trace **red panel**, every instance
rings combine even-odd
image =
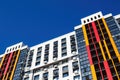
[[[88,58],[91,66],[93,64],[91,55],[89,45],[87,46],[86,47],[88,54]]]
[[[96,26],[94,22],[92,22],[92,26],[94,31],[97,42],[101,41],[100,40],[98,32]]]
[[[107,61],[102,62],[104,63],[105,69],[107,74],[108,80],[113,80],[111,72]]]
[[[8,60],[7,65],[4,72],[4,75],[6,75],[8,69],[13,55],[13,53],[10,53],[10,56]]]

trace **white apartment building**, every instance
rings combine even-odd
[[[28,54],[26,65],[25,69],[24,80],[81,80],[80,73],[80,67],[79,56],[78,56],[75,33],[74,31],[70,33],[64,35],[48,41],[37,45],[32,47],[30,47],[30,50]]]

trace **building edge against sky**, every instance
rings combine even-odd
[[[17,79],[24,80],[75,80],[119,80],[120,78],[120,14],[115,16],[112,16],[112,14],[103,15],[101,12],[97,12],[99,13],[96,13],[81,19],[81,24],[75,27],[73,32],[68,33],[59,37],[53,39],[31,47],[29,47],[21,42],[12,46],[6,48],[5,53],[0,55],[0,80],[19,80]]]

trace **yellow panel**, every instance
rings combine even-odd
[[[117,57],[119,57],[120,55],[117,47],[116,46],[116,45],[113,39],[111,34],[105,21],[103,17],[102,19],[106,29],[109,36],[109,38],[113,47]],[[120,63],[120,58],[118,58],[119,60]]]
[[[105,40],[104,35],[101,28],[99,21],[97,19],[98,24],[102,34],[103,38],[103,40],[104,38]]]
[[[110,53],[106,43],[104,39],[103,41],[105,46],[109,59],[111,59]]]
[[[89,45],[88,39],[85,27],[83,24],[82,28],[83,32],[86,45],[86,46]]]
[[[116,69],[116,67],[114,63],[113,59],[111,59],[113,66],[115,70],[117,76],[119,80],[120,80],[118,73]]]
[[[90,67],[91,69],[93,80],[97,80],[97,78],[95,70],[94,65],[91,65]]]
[[[0,63],[0,69],[2,65],[6,55],[5,54],[2,58],[1,62]]]
[[[17,56],[15,61],[15,65],[14,63],[13,69],[11,73],[10,80],[13,80],[13,78],[16,67],[19,57],[20,53],[20,50],[18,50]]]
[[[102,46],[100,41],[99,43],[102,54],[104,61],[106,61],[106,59]]]

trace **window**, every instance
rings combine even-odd
[[[73,67],[73,72],[78,71],[79,71],[78,61],[72,63]]]
[[[29,54],[28,63],[27,62],[27,67],[31,67],[32,60],[33,56],[34,50],[31,50]]]
[[[75,78],[72,80],[80,80],[80,76],[78,75],[73,77]]]
[[[9,50],[8,48],[7,53]]]
[[[53,74],[58,76],[59,72],[59,70],[57,69],[53,71]]]
[[[64,66],[62,69],[63,73],[63,77],[65,77],[69,76],[68,70],[68,66]]]
[[[94,16],[95,19],[98,19],[96,18],[98,17]]]
[[[97,16],[100,18],[100,15]]]
[[[36,60],[36,61],[40,61],[41,57],[37,57]]]
[[[23,72],[26,74],[30,74],[30,71],[26,71],[28,72]]]
[[[39,80],[39,75],[35,75],[37,76],[34,76],[34,80]]]
[[[48,49],[49,49],[49,44],[45,45],[45,48]]]
[[[58,41],[56,41],[55,40],[54,45],[58,45]]]
[[[48,80],[48,72],[43,74],[43,78],[46,80]]]
[[[93,20],[93,18],[90,19]]]
[[[66,38],[64,38],[61,40],[62,42],[66,41]]]
[[[66,48],[62,48],[62,52],[66,52],[67,49]]]
[[[53,59],[58,57],[58,41],[55,41],[53,45],[54,45],[53,48]]]
[[[20,48],[20,45],[17,47]]]
[[[48,59],[48,54],[45,54],[44,57],[44,59]]]
[[[39,51],[38,53],[37,51],[37,56],[41,56],[41,51]]]
[[[40,64],[40,62],[36,62],[35,64],[36,66]]]
[[[42,47],[40,47],[39,46],[38,51],[41,51],[42,49]]]
[[[10,50],[11,52],[11,49]]]
[[[53,71],[54,77],[53,75],[53,80],[58,80],[59,78],[59,69],[57,69]]]
[[[16,48],[14,49],[17,49],[17,45]]]
[[[66,47],[66,43],[62,43],[62,47]]]
[[[85,19],[84,22],[85,23],[86,23]]]
[[[62,57],[66,56],[67,54],[67,52],[63,52],[65,53],[62,53]]]
[[[68,66],[64,66],[62,70],[64,70],[62,71],[68,70]]]
[[[44,61],[48,61],[49,57],[49,44],[45,45],[45,52],[44,57]]]
[[[64,73],[63,72],[63,77],[65,77],[69,76],[68,72]]]

